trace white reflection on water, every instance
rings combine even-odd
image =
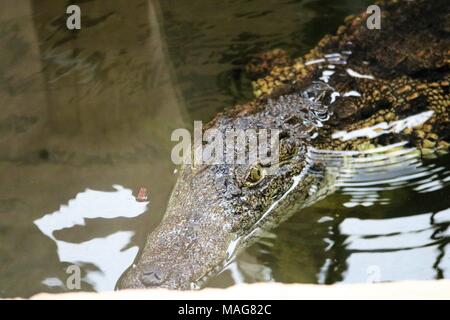
[[[351,252],[346,260],[347,269],[343,276],[342,282],[364,282],[367,277],[366,270],[372,266],[377,266],[380,271],[380,281],[403,280],[412,279],[423,280],[449,276],[450,268],[450,257],[446,250],[448,245],[445,239],[449,236],[448,227],[450,220],[450,208],[434,214],[428,213],[412,216],[378,220],[353,218],[345,219],[339,226],[340,233],[347,238],[344,244],[346,251]],[[445,231],[438,232],[441,228]]]
[[[450,255],[448,248],[449,239],[450,209],[437,212],[429,212],[405,217],[375,219],[359,217],[345,218],[338,227],[339,242],[325,237],[327,252],[338,248],[343,255],[335,260],[325,260],[317,277],[319,283],[327,283],[329,274],[334,275],[337,265],[342,266],[344,271],[339,271],[339,282],[366,282],[376,271],[376,281],[394,281],[411,279],[420,280],[450,277]],[[310,150],[308,157],[310,161],[324,163],[329,173],[331,187],[338,193],[349,197],[348,201],[341,203],[345,208],[368,207],[374,206],[373,212],[368,212],[370,217],[379,216],[384,209],[376,205],[389,205],[393,201],[410,201],[413,208],[415,200],[409,198],[413,194],[433,193],[448,187],[450,180],[450,170],[437,162],[424,161],[420,152],[415,148],[408,148],[407,144],[403,142],[388,146],[359,151]],[[361,209],[362,213],[367,212]]]
[[[129,244],[134,232],[130,231],[119,231],[102,238],[95,238],[79,243],[72,243],[56,239],[54,235],[55,231],[72,228],[76,226],[84,226],[87,219],[101,218],[106,219],[112,219],[121,217],[132,218],[140,215],[146,211],[148,202],[137,202],[131,190],[114,184],[115,191],[99,191],[88,189],[80,193],[66,205],[62,205],[59,210],[45,215],[34,222],[41,232],[56,242],[59,261],[80,265],[87,264],[96,266],[97,270],[83,270],[87,273],[83,280],[92,285],[96,291],[112,290],[120,276],[133,261],[138,251],[138,247],[134,246],[123,250]]]
[[[342,194],[350,196],[349,200],[342,204],[348,208],[359,206],[369,207],[375,204],[388,205],[391,201],[389,191],[410,187],[418,193],[427,193],[442,189],[450,183],[450,171],[443,166],[438,166],[434,163],[424,164],[421,154],[416,148],[408,148],[404,142],[382,147],[376,148],[364,151],[338,151],[311,149],[308,155],[309,161],[324,163],[333,179],[332,187]]]

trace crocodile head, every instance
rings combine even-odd
[[[314,169],[306,160],[307,142],[313,135],[314,128],[327,118],[327,107],[320,101],[330,98],[330,88],[324,84],[317,83],[301,93],[293,93],[264,101],[264,107],[241,112],[239,116],[224,114],[214,120],[210,127],[225,135],[229,130],[238,129],[244,130],[255,129],[258,135],[265,129],[272,133],[278,131],[278,141],[276,145],[278,152],[277,157],[265,162],[259,158],[241,163],[206,165],[184,165],[170,199],[166,213],[159,227],[148,237],[145,247],[137,264],[126,273],[121,283],[122,288],[162,287],[181,289],[188,289],[194,287],[211,275],[222,269],[238,250],[246,245],[260,231],[274,223],[278,223],[293,204],[292,197],[295,197],[295,204],[300,205],[309,199],[311,194],[310,190],[317,180]],[[225,152],[233,152],[235,156],[244,149],[248,151],[249,143],[243,145],[236,143],[231,149],[226,145]]]

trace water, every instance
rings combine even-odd
[[[208,121],[218,110],[251,98],[250,83],[241,72],[246,56],[280,46],[294,55],[305,54],[326,32],[333,32],[347,14],[365,9],[370,1],[255,1],[231,0],[214,3],[208,0],[122,1],[91,0],[82,3],[82,31],[76,32],[65,30],[65,1],[20,0],[0,3],[0,178],[0,296],[29,296],[38,292],[63,292],[67,290],[67,268],[74,264],[81,268],[82,290],[111,290],[122,273],[133,261],[145,240],[145,235],[155,228],[161,218],[176,177],[175,167],[170,160],[170,134],[174,128],[190,127],[193,120]],[[432,279],[449,277],[450,257],[446,250],[449,237],[449,156],[422,160],[415,151],[401,146],[393,146],[382,152],[364,155],[312,153],[312,157],[326,157],[339,174],[330,196],[295,215],[244,252],[225,271],[208,282],[209,286],[224,287],[241,282],[272,281],[310,283],[369,282],[411,279]],[[135,197],[142,186],[148,188],[149,202],[138,202]],[[340,135],[371,134],[367,132],[340,133]]]

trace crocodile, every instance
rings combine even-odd
[[[118,288],[163,287],[173,289],[189,289],[201,287],[208,278],[222,270],[240,250],[247,247],[266,230],[274,227],[294,213],[333,192],[325,161],[311,161],[311,151],[316,150],[364,151],[401,142],[418,149],[424,157],[448,152],[450,139],[450,96],[449,92],[450,72],[450,10],[447,0],[384,0],[376,3],[381,9],[381,29],[368,29],[366,21],[370,14],[366,12],[348,17],[334,35],[327,35],[311,50],[300,58],[292,59],[283,50],[278,49],[253,57],[247,66],[247,72],[253,79],[254,100],[225,110],[210,121],[205,129],[214,128],[222,132],[228,129],[275,128],[280,129],[279,160],[275,167],[255,161],[247,164],[183,165],[172,193],[162,223],[149,235],[138,260],[122,277]],[[404,121],[416,115],[425,115],[420,122]]]

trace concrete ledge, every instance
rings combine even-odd
[[[174,291],[163,289],[131,290],[98,293],[84,292],[79,292],[59,294],[49,294],[43,293],[35,295],[31,299],[47,300],[52,299],[94,299],[98,300],[109,299],[168,300],[191,300],[202,299],[209,300],[222,299],[226,300],[233,299],[240,300],[249,299],[261,300],[268,299],[272,300],[283,299],[385,299],[450,299],[450,280],[439,280],[437,281],[412,281],[374,284],[349,284],[327,285],[295,284],[265,283],[236,285],[226,289],[206,289],[195,291]]]

